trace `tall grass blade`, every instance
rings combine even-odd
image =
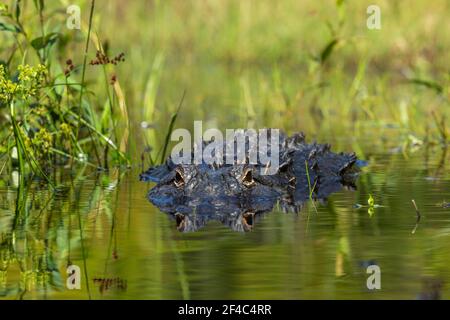
[[[172,116],[171,119],[165,139],[160,161],[161,164],[164,163],[166,156],[168,146],[171,134],[175,123],[179,112],[182,105],[185,97],[186,92],[185,90],[176,111]]]

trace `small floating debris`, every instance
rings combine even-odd
[[[415,209],[416,213],[416,224],[414,228],[411,233],[414,234],[415,234],[416,231],[418,227],[421,217],[420,211],[419,210],[414,199],[411,200]]]
[[[375,209],[378,208],[384,207],[384,206],[377,204],[376,204],[374,199],[372,195],[370,193],[367,201],[368,205],[364,205],[357,203],[352,206],[356,209],[367,208],[368,208],[368,213],[371,218],[375,212]]]
[[[437,205],[443,208],[450,208],[450,203],[449,203],[444,200],[445,201],[443,201]]]
[[[370,194],[369,193],[368,204],[371,208],[372,207],[376,204],[375,203],[373,196]]]

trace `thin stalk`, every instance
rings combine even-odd
[[[177,108],[176,112],[172,115],[169,127],[168,126],[168,130],[166,134],[165,141],[162,152],[160,162],[161,164],[164,163],[166,155],[170,137],[179,112],[182,105],[185,97],[186,92],[185,90]]]
[[[92,163],[91,163],[87,161],[83,161],[78,159],[79,158],[74,157],[71,155],[60,150],[54,148],[50,148],[50,152],[64,156],[73,160],[73,161],[85,164],[94,168],[97,168],[97,166]]]
[[[41,33],[42,39],[46,38],[45,37],[44,23],[43,10],[44,10],[43,5],[43,1],[37,1],[37,4],[39,13],[39,17]],[[45,64],[46,58],[46,48],[45,46],[42,50],[42,54],[41,63],[44,64]]]
[[[33,164],[38,174],[40,174],[49,184],[52,189],[54,189],[54,184],[45,173],[39,165],[37,161],[32,154],[27,152],[19,127],[14,117],[12,117],[12,122],[14,133],[16,140],[16,145],[18,153],[20,170],[22,171],[22,174],[24,174],[25,170],[23,158],[19,158],[24,155],[27,161],[33,170]],[[20,163],[22,160],[22,166]]]
[[[109,242],[108,247],[107,256],[105,260],[104,275],[107,276],[107,271],[109,260],[113,252],[112,250],[113,242],[114,239],[114,251],[118,250],[117,249],[116,228],[116,215],[118,206],[120,189],[121,176],[120,169],[119,169],[117,185],[118,187],[115,191],[115,202],[113,212],[111,225]]]
[[[418,208],[414,199],[411,199],[412,203],[415,209],[416,215],[416,223],[414,228],[411,233],[411,234],[415,234],[416,231],[419,225],[419,223],[421,219],[421,214]]]
[[[446,144],[447,140],[447,135],[445,121],[445,116],[442,116],[440,123],[435,112],[433,111],[432,110],[432,115],[438,129],[444,144]]]
[[[82,123],[88,128],[94,132],[115,150],[116,150],[123,159],[128,160],[125,156],[118,148],[111,139],[110,139],[97,130],[90,124],[79,116],[71,111],[68,111],[69,114],[78,120],[78,122]],[[93,137],[91,137],[91,140],[93,140]]]
[[[111,115],[111,120],[116,143],[119,143],[116,127],[116,124],[114,120],[113,98],[111,96],[111,92],[110,94],[108,79],[107,74],[106,67],[107,66],[103,65],[103,71],[105,82],[105,86],[108,98]]]
[[[20,133],[17,127],[15,117],[14,103],[12,102],[11,101],[10,108],[10,114],[12,122],[14,135],[18,158],[19,166],[19,187],[23,184],[24,180],[25,168],[25,162],[24,164],[22,145],[20,142]]]
[[[314,202],[312,198],[312,195],[316,186],[317,180],[315,183],[313,187],[311,187],[311,183],[310,178],[308,164],[307,160],[305,160],[305,166],[307,178],[309,190],[309,198],[317,214],[318,212]]]
[[[83,62],[82,73],[81,83],[82,85],[80,89],[80,93],[79,106],[78,114],[81,114],[82,99],[83,97],[85,80],[87,61],[88,51],[89,49],[90,37],[92,26],[93,14],[95,6],[95,0],[91,0],[91,4],[89,20],[88,32],[85,47]],[[79,129],[80,128],[77,128],[77,134]]]
[[[0,170],[0,177],[2,174],[4,169],[5,169],[7,162],[8,164],[8,159],[6,159],[3,165]]]
[[[91,300],[92,299],[90,290],[88,273],[86,257],[86,250],[84,241],[83,230],[83,226],[80,211],[79,205],[80,201],[81,190],[83,186],[83,184],[81,184],[79,192],[76,192],[76,196],[75,200],[76,210],[78,221],[80,240],[81,251],[83,260],[83,265],[85,280],[86,287],[88,295],[89,300]],[[74,191],[76,189],[72,179],[72,187]]]
[[[83,61],[82,74],[81,83],[82,85],[80,89],[80,95],[78,108],[78,112],[81,120],[82,109],[82,105],[84,89],[86,72],[87,60],[91,33],[93,16],[94,11],[95,7],[95,0],[91,0],[91,6],[90,11],[88,31],[85,48]],[[92,137],[92,141],[94,145],[94,150],[99,166],[101,166],[101,163],[96,144],[94,139]],[[80,121],[77,122],[76,135],[74,136],[78,137],[79,132],[80,128]],[[88,126],[89,135],[92,136],[91,130]]]

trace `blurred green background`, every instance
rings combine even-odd
[[[440,124],[448,109],[450,76],[448,66],[450,55],[449,21],[446,17],[450,10],[448,1],[377,1],[381,11],[381,30],[369,30],[365,24],[369,16],[366,11],[370,1],[244,1],[175,1],[96,1],[89,58],[94,58],[96,47],[100,44],[112,56],[124,51],[126,62],[108,70],[108,74],[115,73],[125,93],[128,111],[135,130],[143,120],[156,128],[146,133],[146,142],[157,149],[164,139],[168,123],[185,90],[186,98],[176,125],[190,129],[195,118],[217,127],[280,127],[290,132],[300,130],[313,135],[330,132],[358,136],[375,131],[381,135],[387,126],[401,129],[398,139],[408,143],[410,133],[422,141],[430,134],[435,139],[441,138]],[[60,32],[64,37],[52,49],[52,69],[62,72],[67,58],[73,59],[76,66],[81,65],[91,1],[80,1],[82,23],[81,30],[67,30],[66,25],[68,0],[45,3],[46,32]],[[86,71],[92,97],[91,107],[99,112],[104,108],[107,97],[103,77],[98,68],[88,67]],[[23,1],[22,15],[27,22],[24,26],[29,34],[39,35],[38,17],[31,1]],[[1,32],[1,56],[6,56],[15,39]],[[141,131],[134,131],[133,140],[140,139]],[[35,60],[31,52],[26,58],[31,63]],[[18,64],[24,58],[16,54]],[[73,78],[80,78],[79,69]]]

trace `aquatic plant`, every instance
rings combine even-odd
[[[103,70],[104,75],[111,72],[111,80],[104,83],[107,88],[107,104],[99,106],[92,98],[82,94],[87,91],[91,95],[91,90],[85,79],[91,34],[93,13],[95,1],[92,1],[91,11],[84,55],[84,63],[78,68],[74,58],[65,59],[60,65],[54,48],[56,44],[62,54],[68,56],[64,51],[66,44],[63,40],[65,34],[58,32],[47,33],[44,27],[44,2],[36,2],[35,10],[39,13],[42,28],[39,36],[30,41],[30,35],[21,19],[25,13],[22,2],[17,2],[12,9],[2,4],[0,16],[10,22],[1,22],[2,37],[15,39],[16,44],[9,59],[0,61],[0,108],[8,124],[1,127],[0,136],[3,142],[0,152],[7,156],[6,164],[9,171],[18,163],[19,173],[23,176],[31,172],[40,176],[50,182],[49,169],[59,164],[68,164],[72,167],[78,163],[99,168],[108,168],[110,160],[116,165],[130,163],[127,155],[128,126],[123,130],[117,130],[116,120],[128,121],[125,98],[118,79],[117,73],[112,70]],[[113,67],[124,60],[124,52],[110,59],[99,48],[96,58],[106,61]],[[28,51],[35,52],[38,62],[27,55]],[[49,23],[57,16],[48,14]],[[110,94],[108,86],[113,86],[114,95]],[[81,82],[77,82],[78,74],[81,68]],[[5,109],[10,112],[4,114]]]

